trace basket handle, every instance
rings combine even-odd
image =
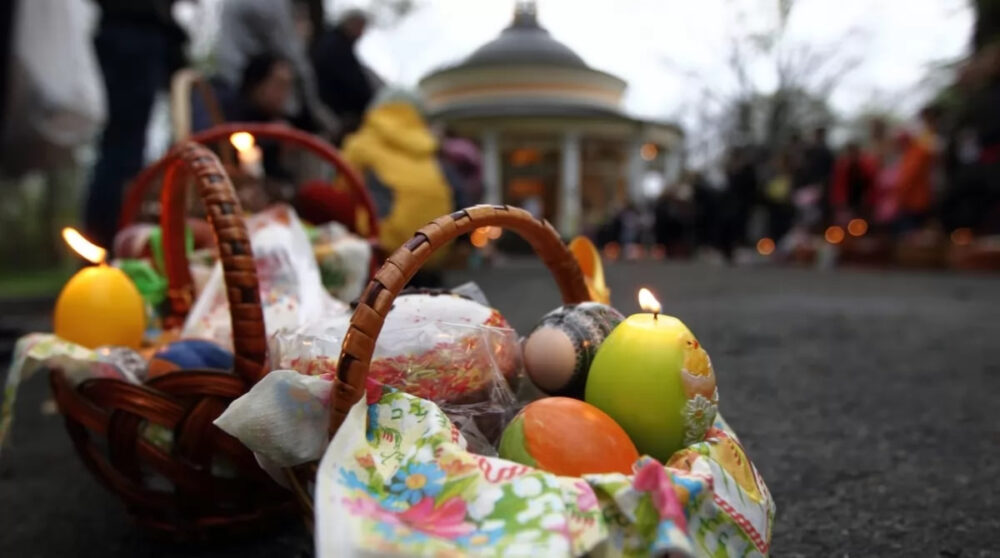
[[[209,128],[190,136],[189,141],[204,144],[210,144],[221,141],[227,141],[231,134],[242,131],[249,132],[257,138],[274,140],[294,145],[310,152],[334,166],[356,199],[361,201],[367,214],[369,237],[377,240],[379,232],[378,215],[371,197],[362,178],[354,168],[350,166],[336,148],[317,136],[280,123],[228,123]],[[119,229],[132,224],[138,216],[144,196],[152,186],[156,177],[163,171],[170,162],[169,156],[143,169],[126,189],[123,205],[119,218]]]
[[[223,269],[231,316],[234,346],[234,367],[237,374],[250,384],[255,383],[263,374],[266,355],[266,338],[255,264],[248,232],[234,187],[216,155],[204,146],[186,141],[170,153],[161,195],[161,225],[163,236],[164,260],[168,281],[169,316],[165,319],[169,326],[180,325],[193,303],[194,289],[184,243],[186,181],[180,178],[193,177],[215,233]]]
[[[461,235],[486,226],[495,226],[512,230],[528,241],[552,273],[561,292],[564,303],[577,303],[591,300],[578,264],[553,227],[547,221],[535,219],[528,211],[508,206],[479,205],[438,218],[417,231],[415,235],[389,257],[362,293],[344,338],[332,394],[329,432],[331,436],[336,433],[350,409],[362,397],[377,338],[395,298],[434,251]]]

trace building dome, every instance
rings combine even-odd
[[[517,4],[512,22],[498,37],[475,50],[461,62],[429,74],[420,81],[420,89],[433,115],[447,119],[455,117],[509,117],[513,116],[556,117],[620,114],[620,106],[626,83],[618,77],[592,68],[573,50],[556,40],[539,24],[534,2],[524,1]]]
[[[548,31],[539,25],[534,4],[520,4],[516,10],[512,23],[502,31],[499,37],[477,49],[457,67],[466,67],[519,64],[534,64],[581,68],[587,68],[587,65],[581,57],[568,47],[552,38]]]

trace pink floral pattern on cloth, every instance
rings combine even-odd
[[[653,459],[641,466],[635,476],[632,487],[637,491],[649,493],[654,506],[659,513],[660,519],[667,519],[676,523],[681,530],[686,530],[687,526],[686,519],[674,490],[673,483],[665,468]]]
[[[725,421],[719,416],[706,439],[681,450],[665,465],[645,456],[635,463],[633,475],[612,474],[562,477],[503,460],[470,453],[461,434],[434,403],[370,383],[364,400],[354,407],[327,449],[318,471],[316,491],[316,540],[318,557],[381,554],[435,556],[578,556],[586,554],[622,556],[767,556],[775,506],[768,490]]]
[[[465,520],[467,511],[465,502],[456,497],[437,505],[432,497],[426,497],[403,512],[394,511],[381,507],[376,501],[359,498],[354,499],[344,498],[343,505],[353,514],[375,518],[392,527],[399,527],[431,536],[453,540],[470,533],[475,530],[475,525]]]

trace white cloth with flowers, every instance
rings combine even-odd
[[[486,457],[466,451],[465,440],[443,412],[431,402],[370,383],[367,400],[357,403],[328,447],[319,468],[316,489],[316,543],[318,557],[387,555],[482,556],[578,556],[587,553],[598,556],[767,556],[775,507],[767,488],[727,424],[719,416],[704,440],[679,451],[666,466],[646,456],[635,463],[633,476],[618,474],[591,475],[580,478],[561,477],[497,458]]]
[[[521,368],[518,338],[498,311],[478,302],[448,293],[432,294],[401,294],[396,300],[377,341],[369,375],[375,380],[440,403],[480,451],[491,451],[489,439],[499,436],[498,427],[489,432],[489,426],[504,424],[516,408],[516,398],[510,386],[516,384]],[[328,317],[295,329],[278,331],[270,340],[271,372],[225,410],[215,424],[253,450],[261,463],[279,480],[284,476],[274,472],[278,469],[320,459],[326,446],[328,411],[324,404],[330,391],[344,334],[349,326],[350,315]],[[478,430],[482,424],[488,432]]]

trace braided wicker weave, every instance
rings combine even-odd
[[[140,386],[116,379],[91,379],[74,388],[59,369],[50,375],[52,390],[77,451],[87,466],[106,486],[122,498],[133,515],[144,525],[182,539],[204,536],[221,528],[244,527],[264,522],[295,507],[287,491],[277,486],[260,468],[249,449],[211,424],[232,400],[245,393],[264,373],[266,341],[253,254],[233,186],[214,153],[199,145],[186,142],[165,158],[167,174],[163,190],[163,218],[165,258],[170,284],[171,312],[175,321],[182,319],[190,307],[192,287],[182,238],[185,178],[195,180],[217,238],[230,304],[235,353],[234,373],[188,370],[157,376]],[[165,444],[150,433],[169,433],[171,440]]]
[[[548,267],[560,290],[564,304],[590,301],[588,290],[578,264],[553,227],[546,221],[536,219],[526,211],[514,207],[481,205],[465,209],[437,219],[417,231],[413,237],[390,256],[365,289],[352,316],[348,331],[345,335],[337,368],[337,375],[331,395],[331,413],[329,431],[331,437],[336,433],[350,409],[365,394],[365,383],[378,336],[395,299],[433,252],[458,237],[481,227],[494,226],[514,231],[530,243],[536,253]],[[288,471],[288,478],[303,508],[307,523],[311,523],[313,509],[311,488],[316,472],[316,464],[308,464]]]

